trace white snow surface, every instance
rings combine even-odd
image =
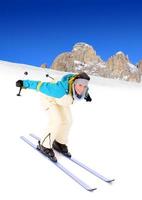
[[[106,65],[103,63],[97,63],[97,66],[101,68],[106,68]]]
[[[30,90],[23,90],[21,97],[16,96],[19,90],[15,86],[15,82],[20,79],[27,79],[49,81],[50,79],[45,76],[47,72],[54,77],[60,77],[65,73],[46,69],[36,68],[32,66],[1,61],[0,64],[0,90],[1,94],[0,99],[0,132],[1,136],[0,151],[0,157],[1,161],[0,168],[0,178],[1,186],[0,199],[6,200],[9,199],[19,200],[32,199],[36,200],[43,199],[60,199],[64,200],[71,199],[92,200],[96,199],[101,200],[107,199],[112,200],[129,199],[142,199],[141,186],[142,175],[141,168],[142,170],[141,154],[142,150],[141,139],[142,127],[141,123],[142,109],[142,84],[135,83],[131,83],[123,81],[95,77],[91,77],[90,88],[90,94],[93,100],[91,103],[83,102],[77,102],[71,106],[73,118],[73,124],[70,133],[70,137],[68,145],[73,156],[93,168],[107,177],[114,178],[113,184],[107,184],[82,169],[63,157],[57,154],[58,160],[74,173],[89,184],[98,188],[95,192],[89,192],[85,190],[62,172],[47,159],[29,146],[20,139],[21,134],[28,137],[28,133],[34,133],[40,136],[44,133],[48,121],[48,117],[40,104],[40,93]],[[28,71],[28,76],[24,75],[24,71]]]
[[[138,68],[134,65],[128,62],[128,65],[132,73],[133,72],[138,71]]]
[[[115,54],[117,55],[122,54],[123,55],[125,54],[121,51],[119,51]]]

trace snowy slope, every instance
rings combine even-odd
[[[90,92],[94,102],[86,103],[85,101],[77,103],[71,106],[74,123],[71,130],[69,144],[70,150],[74,156],[108,177],[117,179],[111,186],[107,184],[80,169],[80,168],[72,164],[67,160],[59,155],[57,155],[58,159],[66,166],[81,178],[86,180],[90,185],[96,186],[98,190],[91,193],[86,191],[57,169],[53,164],[36,152],[22,141],[19,137],[22,135],[28,136],[29,133],[35,133],[41,136],[45,129],[48,121],[47,115],[40,105],[40,96],[37,92],[29,90],[22,91],[22,97],[17,97],[18,90],[15,86],[15,82],[19,79],[30,79],[47,81],[51,80],[45,76],[47,72],[54,77],[61,77],[64,73],[48,70],[41,69],[30,66],[1,61],[0,64],[0,89],[1,93],[0,100],[0,119],[1,123],[0,128],[1,137],[0,154],[1,161],[0,176],[1,188],[0,199],[12,199],[19,200],[32,199],[36,200],[41,199],[58,198],[63,200],[70,199],[76,199],[91,200],[95,199],[99,200],[110,199],[108,200],[133,199],[142,199],[141,188],[142,170],[141,157],[142,148],[141,141],[142,90],[142,84],[122,82],[122,81],[91,77]],[[24,71],[28,71],[28,76],[24,75]]]

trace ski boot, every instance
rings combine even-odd
[[[57,157],[56,159],[55,154],[53,150],[54,149],[44,147],[44,146],[40,144],[40,141],[38,141],[38,144],[37,149],[43,154],[48,157],[51,161],[56,162],[57,162]]]
[[[64,144],[62,144],[58,142],[55,140],[54,140],[53,144],[53,148],[60,153],[61,153],[65,156],[69,158],[71,158],[71,155],[69,151],[68,153],[68,149],[66,145]]]

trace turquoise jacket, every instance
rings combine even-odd
[[[64,76],[63,76],[61,80],[55,83],[49,82],[34,81],[30,80],[23,80],[23,87],[27,89],[31,89],[39,91],[44,94],[48,96],[56,98],[60,98],[64,96],[64,95],[68,95],[69,93],[69,80],[76,75],[72,74],[69,74]]]

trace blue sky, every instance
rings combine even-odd
[[[49,67],[56,57],[61,53],[72,50],[73,45],[78,42],[85,42],[93,46],[97,53],[105,61],[112,55],[121,50],[127,55],[128,54],[129,58],[132,63],[136,63],[142,59],[142,13],[141,9],[142,5],[140,1],[136,0],[129,1],[121,0],[74,0],[70,1],[60,0],[61,1],[53,0],[40,0],[35,1],[31,0],[8,0],[0,1],[0,60],[4,60],[40,66],[43,63],[47,63]]]

